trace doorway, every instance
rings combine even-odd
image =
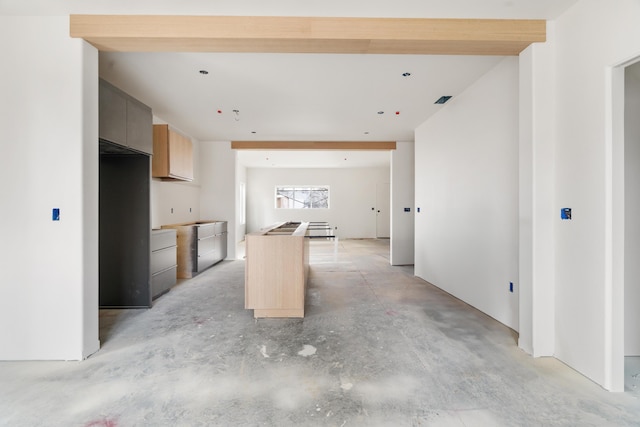
[[[624,223],[624,275],[623,282],[624,320],[624,370],[625,374],[624,387],[625,391],[635,391],[640,382],[640,313],[637,309],[640,304],[640,265],[636,258],[640,250],[640,123],[638,119],[640,115],[640,61],[625,67],[624,73]]]
[[[390,183],[377,183],[376,188],[376,238],[390,238]]]
[[[640,122],[637,118],[640,114],[640,56],[622,62],[610,68],[609,103],[607,107],[609,127],[607,150],[607,176],[608,184],[606,240],[605,335],[606,342],[605,355],[605,388],[617,392],[637,392],[633,387],[640,377],[640,318],[636,308],[640,302],[640,271],[636,257],[640,248],[640,174]]]

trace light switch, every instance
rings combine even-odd
[[[411,208],[405,207],[404,210],[404,212],[410,212],[411,210]]]
[[[58,208],[53,208],[52,211],[52,220],[55,221],[59,221],[60,219],[60,209]]]

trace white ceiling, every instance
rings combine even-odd
[[[0,15],[56,15],[79,14],[158,14],[268,16],[332,16],[357,17],[464,18],[535,19],[555,19],[578,0],[323,0],[323,2],[304,0],[113,0],[0,0]]]
[[[276,150],[272,151],[254,150],[243,150],[239,152],[239,161],[247,167],[260,168],[348,168],[375,167],[388,167],[390,163],[390,151],[331,151],[327,150],[321,151],[298,151]]]
[[[433,103],[442,95],[451,95],[455,98],[500,61],[500,57],[392,55],[194,53],[100,53],[100,76],[152,107],[155,116],[201,141],[258,140],[370,140],[413,141],[415,127],[443,108]],[[294,0],[183,0],[179,2],[165,0],[0,0],[0,13],[4,15],[63,15],[73,13],[112,14],[172,14],[310,16],[477,18],[554,19],[577,0],[329,0],[321,2]],[[244,152],[240,160],[247,165],[314,167],[334,167],[351,163],[359,165],[389,163],[389,153],[364,153],[296,152],[288,153]]]
[[[433,104],[442,95],[457,95],[500,61],[500,57],[475,56],[295,54],[185,53],[105,53],[100,53],[100,74],[104,78],[152,107],[155,115],[201,141],[246,140],[369,140],[412,141],[414,129],[443,106]],[[209,74],[203,76],[198,70],[207,70]],[[402,77],[408,71],[412,76]]]

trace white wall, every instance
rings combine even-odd
[[[621,302],[614,286],[613,269],[621,257],[613,255],[612,229],[616,227],[611,218],[618,213],[612,207],[616,169],[611,161],[616,147],[612,147],[611,96],[611,67],[640,54],[640,3],[635,0],[621,0],[614,2],[595,0],[582,0],[557,19],[557,92],[556,209],[567,207],[573,208],[573,221],[556,221],[556,357],[610,390],[623,390],[623,366],[622,307],[613,307]]]
[[[82,41],[69,38],[69,17],[0,17],[0,49],[3,53],[0,69],[0,130],[0,174],[2,207],[0,261],[0,359],[83,359],[98,349],[98,56],[96,50]],[[61,208],[60,222],[52,221],[52,208]]]
[[[554,227],[559,215],[555,205],[555,77],[555,28],[553,22],[547,22],[547,42],[532,44],[519,55],[519,259],[519,333],[518,346],[533,356],[553,356],[555,348],[555,246]]]
[[[414,172],[415,156],[415,142],[396,142],[396,150],[391,150],[391,226],[390,261],[392,265],[414,265],[414,225],[415,207],[414,202],[415,194],[414,190],[415,184]],[[410,212],[405,212],[403,208],[410,208]]]
[[[151,186],[151,202],[152,228],[158,228],[162,225],[179,223],[196,221],[200,219],[200,185],[193,182],[169,182],[158,179],[152,179]]]
[[[237,173],[236,163],[236,152],[230,148],[230,142],[226,141],[220,142],[203,142],[199,143],[200,150],[199,159],[201,190],[200,212],[202,219],[215,220],[224,220],[228,222],[228,254],[227,259],[236,259],[236,243],[244,237],[237,235],[238,231],[236,215]]]
[[[336,231],[339,238],[376,238],[376,214],[375,210],[376,202],[376,184],[389,182],[390,168],[335,168],[331,169],[315,168],[302,169],[256,168],[248,168],[247,173],[247,232],[251,232],[279,221],[327,221],[333,227],[337,227]],[[275,209],[275,189],[276,185],[330,185],[330,208],[326,210],[322,209],[295,210]]]
[[[452,99],[441,111],[416,129],[415,166],[416,208],[421,208],[421,213],[416,213],[415,274],[479,309],[513,329],[518,330],[518,58],[506,58],[459,96]],[[509,282],[514,282],[514,293],[509,293]]]
[[[627,69],[625,76],[625,169],[625,272],[624,283],[625,317],[624,321],[625,341],[625,355],[640,356],[640,350],[640,288],[640,130],[640,62]],[[632,74],[631,69],[636,69]]]

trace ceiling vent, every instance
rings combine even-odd
[[[452,96],[442,96],[434,103],[437,104],[444,104],[452,98]]]

